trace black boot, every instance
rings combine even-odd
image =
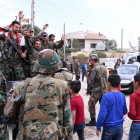
[[[96,122],[95,118],[91,118],[91,121],[88,123],[86,123],[86,126],[96,126]]]

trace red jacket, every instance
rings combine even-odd
[[[136,92],[130,95],[130,106],[128,114],[128,116],[132,121],[133,119],[133,123],[140,123],[140,90],[137,90]]]

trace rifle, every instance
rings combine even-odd
[[[18,133],[18,120],[19,122],[18,118],[20,110],[21,96],[22,95],[18,95],[14,100],[14,120],[12,126],[12,128],[13,140],[15,140]]]
[[[10,38],[7,39],[7,40],[16,50],[21,56],[22,52],[19,48],[18,50],[18,48]],[[24,59],[25,62],[28,63],[28,60],[25,58],[21,58]],[[12,52],[11,48],[9,51]]]

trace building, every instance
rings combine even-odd
[[[77,31],[78,32],[68,33],[66,35],[66,41],[69,47],[70,45],[71,49],[73,47],[72,44],[73,40],[76,39],[79,41],[80,45],[80,46],[84,46],[84,51],[87,52],[91,52],[97,50],[105,50],[105,43],[104,43],[106,38],[103,34],[99,33],[92,33],[88,31],[87,32]]]

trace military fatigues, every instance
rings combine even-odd
[[[3,59],[2,52],[4,44],[4,41],[2,40],[0,40],[0,70],[3,71],[2,66]]]
[[[88,103],[90,116],[91,118],[95,118],[96,116],[96,112],[95,107],[96,103],[100,100],[103,94],[99,79],[98,74],[98,73],[100,70],[100,65],[96,65],[93,69],[93,70],[90,71],[90,74],[88,78],[88,82],[90,93],[90,98]],[[107,71],[105,67],[102,67],[104,70],[106,78],[107,78]],[[107,85],[107,80],[106,83]]]
[[[11,81],[21,80],[25,79],[23,70],[21,62],[21,57],[19,53],[13,48],[12,50],[12,54],[9,53],[9,49],[11,46],[11,44],[7,42],[4,45],[2,52],[3,58],[4,59],[2,64],[3,70],[4,68],[4,73],[3,73],[6,79],[6,80]],[[17,45],[20,50],[21,50],[21,46],[18,46],[18,41],[17,37],[15,40],[12,35],[12,34],[9,35],[10,39],[12,39],[16,45]],[[6,41],[6,37],[3,33],[1,36],[0,34],[0,41],[1,39],[5,41]]]
[[[7,122],[6,118],[4,114],[4,109],[5,103],[2,101],[5,99],[7,99],[6,84],[6,80],[3,75],[1,71],[0,72],[0,140],[9,140],[9,135],[7,126]]]
[[[38,75],[32,79],[27,89],[25,101],[24,115],[23,118],[23,122],[21,121],[19,125],[19,132],[16,140],[20,140],[19,139],[24,131],[27,127],[29,131],[29,124],[31,127],[32,122],[36,122],[36,124],[40,122],[45,123],[49,123],[47,124],[51,126],[49,127],[48,125],[48,132],[46,129],[46,133],[45,138],[50,137],[48,136],[55,134],[57,130],[58,132],[58,138],[62,137],[62,133],[66,133],[63,131],[67,130],[69,135],[70,140],[72,140],[72,121],[71,117],[70,100],[68,92],[67,93],[68,89],[67,83],[61,80],[56,79],[49,77],[45,75]],[[13,98],[22,93],[23,85],[24,87],[24,82],[21,82],[21,83],[17,85],[14,93],[11,99],[7,102],[11,102],[11,106],[13,103]],[[14,113],[10,112],[6,112],[8,111],[8,105],[5,109],[5,111],[7,116],[10,117],[9,114]],[[49,129],[51,129],[53,123],[55,124],[54,131],[49,131]],[[20,110],[22,110],[23,106],[21,103],[21,108]],[[28,133],[26,135],[30,134],[31,132],[24,132]],[[34,127],[35,132],[37,128]],[[21,111],[20,114],[23,114],[23,112]],[[32,109],[31,106],[35,106]],[[42,137],[43,139],[43,135],[42,133]],[[63,128],[66,127],[66,129]]]
[[[75,73],[76,75],[76,80],[79,80],[80,78],[80,64],[78,63],[76,63]]]
[[[52,50],[62,48],[64,44],[64,41],[62,41],[59,43],[51,42],[47,39],[45,43],[41,38],[41,50],[46,49],[54,49]]]
[[[66,81],[72,80],[73,78],[72,74],[70,73],[66,70],[64,68],[64,71],[62,67],[62,71],[55,73],[54,78],[59,79]]]
[[[71,63],[68,61],[66,61],[67,65],[67,68],[70,73],[73,73],[73,68],[72,63]]]

